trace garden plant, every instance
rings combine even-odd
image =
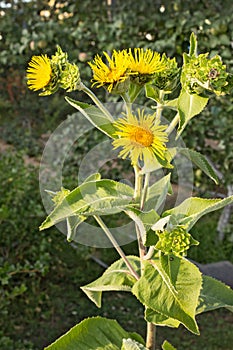
[[[79,230],[84,223],[92,218],[101,229],[119,254],[119,260],[115,261],[97,280],[82,287],[83,292],[100,308],[103,291],[120,291],[132,293],[144,307],[147,330],[145,341],[139,334],[126,332],[116,321],[100,317],[89,318],[84,320],[45,349],[77,350],[104,349],[113,350],[162,349],[166,350],[175,349],[166,339],[162,345],[156,343],[156,328],[163,326],[177,328],[181,324],[194,334],[199,335],[199,329],[195,318],[198,314],[223,307],[233,311],[233,291],[223,283],[201,273],[196,265],[187,258],[189,247],[200,243],[191,235],[190,230],[201,217],[213,211],[220,209],[233,202],[233,196],[221,199],[189,197],[169,208],[165,206],[166,198],[172,194],[171,173],[179,168],[179,163],[175,160],[184,157],[198,167],[214,182],[218,184],[218,176],[208,160],[201,153],[185,147],[180,135],[206,107],[209,100],[215,97],[231,93],[233,84],[232,75],[227,72],[220,56],[209,57],[208,53],[197,54],[197,37],[192,33],[190,37],[189,52],[183,54],[183,65],[179,67],[175,58],[170,58],[151,49],[131,48],[97,55],[89,65],[93,73],[92,86],[105,89],[107,93],[119,96],[119,100],[113,108],[108,108],[108,104],[103,104],[94,93],[82,82],[78,65],[69,62],[67,54],[58,46],[55,54],[50,59],[46,54],[32,57],[27,70],[27,82],[29,89],[40,92],[41,96],[54,94],[60,87],[68,92],[86,93],[94,104],[87,104],[66,96],[66,101],[75,108],[96,128],[111,140],[112,150],[117,150],[122,161],[130,161],[134,178],[134,186],[122,181],[103,179],[98,171],[88,175],[85,180],[72,190],[61,187],[56,192],[47,190],[53,204],[53,208],[39,228],[43,230],[65,222],[68,242],[79,241]],[[116,236],[106,223],[109,215],[124,214],[134,226],[135,234],[138,244],[138,256],[126,256],[121,242],[128,239],[129,230],[124,230],[127,225],[120,227],[122,234]],[[137,104],[138,95],[145,93],[147,103],[142,106]],[[99,229],[95,228],[92,235],[98,235]]]

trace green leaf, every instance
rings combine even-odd
[[[179,321],[161,314],[151,309],[146,309],[145,313],[145,317],[147,321],[155,324],[161,326],[165,326],[174,328],[178,328],[180,324],[180,322]]]
[[[162,349],[165,350],[176,350],[176,348],[171,345],[167,340],[165,340],[162,345]]]
[[[166,198],[168,193],[171,193],[170,174],[167,175],[163,177],[148,188],[148,192],[146,201],[144,206],[144,210],[147,211],[152,210],[150,209],[158,210],[159,208],[163,203]]]
[[[218,184],[218,177],[215,171],[212,167],[208,161],[205,157],[205,156],[200,153],[190,149],[184,148],[180,148],[179,151],[180,153],[185,155],[188,158],[197,166],[208,176],[217,184]]]
[[[180,119],[177,137],[181,136],[180,135],[183,131],[189,121],[195,116],[201,113],[201,111],[205,108],[206,104],[207,106],[208,98],[195,94],[190,94],[184,90],[182,90],[180,95],[178,98],[178,110]]]
[[[134,285],[131,292],[138,298],[140,302],[148,308],[169,318],[171,318],[180,322],[193,333],[199,334],[198,327],[195,318],[195,312],[197,305],[200,292],[202,279],[201,274],[197,267],[182,257],[179,266],[179,270],[177,273],[177,262],[174,263],[174,272],[173,269],[172,260],[169,269],[164,270],[164,267],[159,260],[144,261],[144,272],[141,278]],[[176,274],[176,282],[173,281],[174,277],[173,274]]]
[[[160,103],[160,98],[159,89],[155,87],[150,84],[146,84],[145,87],[146,97],[151,99],[155,101],[156,103]]]
[[[99,173],[95,173],[93,174],[92,174],[85,179],[84,182],[87,182],[99,180],[101,179],[101,174]]]
[[[196,35],[192,32],[190,36],[190,42],[189,55],[191,56],[195,55],[193,56],[197,56],[197,39]]]
[[[105,215],[118,213],[124,210],[132,200],[134,192],[132,188],[125,184],[111,180],[104,180],[85,182],[72,191],[67,195],[64,198],[54,209],[42,224],[40,230],[46,229],[67,218],[68,217],[76,215],[80,216],[101,215]]]
[[[206,199],[194,197],[186,199],[178,206],[163,213],[163,216],[172,215],[170,216],[184,217],[179,220],[179,224],[185,225],[187,230],[190,230],[197,221],[203,216],[211,212],[222,208],[229,204],[233,203],[233,195],[224,199]]]
[[[200,294],[199,300],[199,304],[195,313],[198,314],[205,312],[223,307],[233,312],[233,291],[230,287],[219,281],[209,276],[203,275],[203,281],[202,288]]]
[[[113,138],[113,136],[116,130],[115,129],[113,125],[105,115],[96,107],[92,105],[83,104],[83,103],[70,98],[66,96],[65,98],[67,102],[83,114],[89,121],[89,122],[102,132],[104,133],[111,138]]]
[[[144,212],[139,210],[135,208],[131,208],[125,211],[125,213],[135,222],[138,227],[139,228],[143,244],[147,246],[152,244],[149,244],[148,239],[149,241],[148,234],[150,234],[150,230],[152,226],[155,222],[159,220],[159,216],[154,209],[147,212]],[[153,243],[155,239],[155,243],[152,245],[156,244],[156,243],[158,239],[156,235],[152,231],[152,235],[154,236]]]
[[[121,350],[148,350],[148,348],[144,347],[144,345],[131,339],[123,339],[122,347]]]
[[[58,339],[52,344],[45,348],[45,350],[120,350],[122,343],[123,339],[128,338],[132,338],[134,335],[127,332],[117,323],[117,321],[104,318],[100,317],[92,317],[84,320],[72,328],[65,334]],[[134,338],[141,339],[136,333]]]
[[[129,89],[129,95],[130,101],[132,104],[140,93],[143,87],[139,85],[132,83],[131,82]]]
[[[173,148],[168,148],[166,152],[164,153],[165,159],[165,160],[160,159],[159,161],[155,156],[154,159],[148,164],[143,166],[141,170],[140,169],[140,174],[144,174],[153,172],[164,167],[170,169],[174,168],[172,167],[174,166],[170,163],[176,154],[177,153],[177,149],[175,147]]]
[[[75,216],[71,216],[66,219],[67,223],[67,241],[71,242],[73,239],[76,233],[76,230],[79,225],[86,220],[86,216],[76,215]]]
[[[103,274],[101,277],[85,286],[81,287],[83,291],[89,298],[91,300],[95,303],[97,307],[101,307],[102,293],[104,291],[131,291],[132,287],[136,281],[135,277],[132,276],[129,270],[124,261],[121,259],[112,264]],[[127,258],[130,263],[136,272],[140,275],[140,259],[135,256],[128,256]]]

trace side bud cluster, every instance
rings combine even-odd
[[[223,95],[230,92],[232,85],[230,82],[230,74],[226,72],[226,66],[222,62],[221,57],[217,55],[212,58],[208,58],[208,53],[197,56],[189,56],[184,53],[184,64],[182,69],[181,80],[182,85],[184,89],[190,93],[203,94],[207,93],[208,91],[213,93],[217,95]]]
[[[64,89],[68,92],[72,91],[77,89],[79,84],[80,84],[80,76],[78,67],[76,65],[69,62],[67,53],[64,53],[60,47],[58,45],[57,50],[57,52],[52,56],[51,61],[52,70],[57,79],[56,84],[60,87]]]
[[[155,247],[157,249],[161,251],[166,254],[172,254],[178,256],[186,256],[187,252],[191,245],[197,245],[200,243],[194,239],[185,229],[183,226],[179,225],[180,226],[177,226],[171,230],[156,231],[157,236],[158,234],[159,239]]]

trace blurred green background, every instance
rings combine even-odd
[[[38,227],[46,215],[40,197],[38,176],[40,160],[46,140],[56,127],[75,111],[64,100],[65,93],[61,91],[52,96],[40,97],[26,88],[25,70],[31,57],[42,53],[53,54],[58,43],[69,55],[70,60],[78,64],[83,82],[90,87],[91,71],[87,63],[97,53],[131,47],[149,48],[176,58],[182,64],[182,52],[188,51],[190,32],[197,34],[199,53],[209,52],[211,56],[219,54],[227,66],[227,70],[233,74],[233,5],[231,0],[221,1],[148,0],[140,1],[131,0],[75,1],[12,0],[0,2],[0,214],[0,350],[40,350],[85,317],[97,314],[115,318],[128,330],[134,330],[144,335],[143,312],[140,305],[129,295],[114,293],[106,294],[103,309],[97,310],[78,288],[100,275],[104,269],[91,258],[96,257],[109,264],[118,257],[112,249],[96,249],[83,246],[74,247],[67,243],[64,236],[54,228],[46,232],[39,232]],[[232,191],[233,149],[232,96],[212,98],[207,109],[197,118],[193,119],[183,136],[186,146],[200,151],[211,159],[217,170],[221,172],[221,183],[217,186],[196,169],[194,188],[197,195],[224,197]],[[184,328],[178,331],[159,329],[158,333],[161,343],[165,335],[179,349],[230,349],[233,342],[232,322],[233,318],[229,312],[218,311],[200,317],[201,337],[188,335]],[[232,215],[224,226],[221,241],[217,229],[221,212],[200,221],[192,235],[202,243],[190,251],[190,257],[203,264],[226,259],[233,262]],[[84,135],[74,149],[73,159],[64,170],[67,186],[72,188],[76,183],[77,166],[86,152],[101,140],[102,135],[92,130],[91,134]],[[110,164],[105,175],[117,178],[123,169]],[[103,89],[94,90],[102,101],[117,101],[116,97],[108,96]],[[127,253],[137,252],[134,243],[125,247]],[[91,102],[80,92],[78,99],[85,102]],[[78,97],[72,92],[71,97]]]

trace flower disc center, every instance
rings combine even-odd
[[[152,132],[143,128],[139,127],[136,127],[133,134],[134,141],[141,145],[145,147],[149,147],[153,143],[153,139],[154,137]]]

